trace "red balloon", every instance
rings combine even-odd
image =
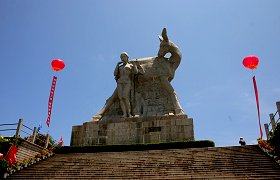
[[[53,61],[52,59],[51,65],[53,70],[58,71],[62,70],[65,66],[64,61],[60,59],[54,59]]]
[[[0,158],[1,160],[4,156],[1,152],[0,154]]]
[[[257,68],[259,61],[258,57],[253,55],[249,55],[251,56],[246,56],[243,60],[243,64],[246,68],[253,69]]]

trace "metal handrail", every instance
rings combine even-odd
[[[14,126],[19,124],[17,123],[7,123],[5,124],[0,124],[0,127],[9,126]],[[9,131],[15,131],[18,129],[12,128],[7,128],[5,129],[1,129],[0,132]],[[20,133],[21,132],[23,132],[28,135],[32,135],[32,133],[29,133],[23,130],[22,129],[21,127]],[[33,131],[31,128],[23,124],[22,123],[22,127],[28,128],[26,129]]]
[[[17,125],[19,123],[13,123],[11,124],[0,124],[0,126],[4,126],[13,125]]]
[[[37,129],[35,126],[34,129],[31,128],[23,124],[23,120],[21,119],[20,118],[18,123],[12,123],[0,124],[0,127],[8,126],[12,126],[17,125],[17,127],[16,129],[10,128],[8,128],[0,130],[0,132],[3,131],[10,131],[15,130],[16,132],[14,136],[19,137],[21,132],[22,132],[28,135],[26,138],[31,140],[31,142],[29,142],[34,144],[34,142],[32,141],[37,140],[42,143],[46,145],[43,146],[46,147],[49,141],[49,136],[47,133],[47,137],[46,141],[44,141],[38,138],[37,133]],[[32,136],[32,140],[30,139]],[[24,127],[25,129],[22,128]],[[32,133],[29,132],[31,131]],[[34,136],[35,134],[35,138]]]
[[[276,125],[277,124],[280,118],[280,115],[278,111],[276,111],[273,116],[274,119],[278,112],[279,115],[279,117],[276,122],[275,120]],[[268,124],[268,127],[270,127],[271,123],[270,121]]]
[[[1,131],[6,131],[17,130],[15,129],[2,129],[4,130],[0,130]]]
[[[280,119],[280,117],[279,117],[276,122],[276,125]]]
[[[34,130],[29,127],[23,124],[24,127],[32,131]]]
[[[33,135],[23,130],[19,130],[22,132],[23,132],[28,135]]]
[[[278,111],[276,111],[273,116],[274,119],[276,115],[277,115]],[[269,127],[271,124],[271,122],[269,122],[268,125]],[[277,121],[278,121],[280,117],[279,117]]]
[[[7,128],[3,126],[14,126],[18,124],[19,123],[7,123],[5,124],[0,124],[0,126],[1,128],[5,128],[6,129],[0,129],[0,132],[9,131],[15,131],[18,129],[11,128],[13,127]]]

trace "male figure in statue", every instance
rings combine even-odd
[[[133,79],[132,80],[133,75],[138,73],[138,70],[136,64],[135,65],[134,61],[129,61],[128,59],[129,57],[127,53],[125,52],[124,52],[120,55],[121,61],[122,62],[118,62],[114,71],[114,75],[117,82],[117,93],[120,103],[120,104],[123,114],[122,118],[123,117],[132,117],[131,113],[130,96],[131,86]]]

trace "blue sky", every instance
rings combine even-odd
[[[19,118],[23,118],[26,125],[32,127],[37,126],[41,120],[43,124],[43,134],[48,131],[46,124],[48,98],[53,74],[58,77],[49,132],[57,142],[62,135],[65,145],[69,145],[72,125],[80,125],[88,120],[104,105],[105,101],[112,93],[116,86],[113,74],[114,67],[119,60],[120,52],[127,51],[131,59],[138,58],[156,56],[159,46],[158,36],[166,26],[169,38],[175,42],[182,51],[183,57],[172,84],[175,89],[185,113],[194,119],[195,138],[199,140],[208,139],[215,141],[216,146],[226,146],[237,145],[240,135],[250,144],[255,143],[259,136],[257,112],[252,81],[252,72],[243,67],[242,61],[245,56],[253,54],[259,57],[260,63],[258,69],[254,71],[258,83],[262,123],[269,123],[269,113],[274,113],[276,109],[275,102],[280,100],[280,89],[279,78],[280,56],[279,46],[280,40],[280,1],[276,0],[211,0],[174,0],[132,1],[126,0],[114,1],[105,0],[99,1],[95,0],[47,0],[0,0],[0,77],[1,81],[0,96],[1,101],[0,116],[0,123],[10,123],[17,122]],[[65,69],[57,73],[51,70],[50,62],[55,58],[60,58],[64,60],[66,65]],[[0,132],[3,136],[12,134]]]

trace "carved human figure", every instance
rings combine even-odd
[[[122,62],[118,62],[115,68],[114,73],[115,78],[117,82],[117,93],[120,103],[121,108],[123,113],[123,117],[132,117],[131,113],[130,96],[131,86],[133,79],[132,79],[134,75],[138,73],[138,70],[135,62],[133,61],[129,61],[128,59],[129,57],[127,53],[125,52],[124,52],[120,55],[121,61]]]

